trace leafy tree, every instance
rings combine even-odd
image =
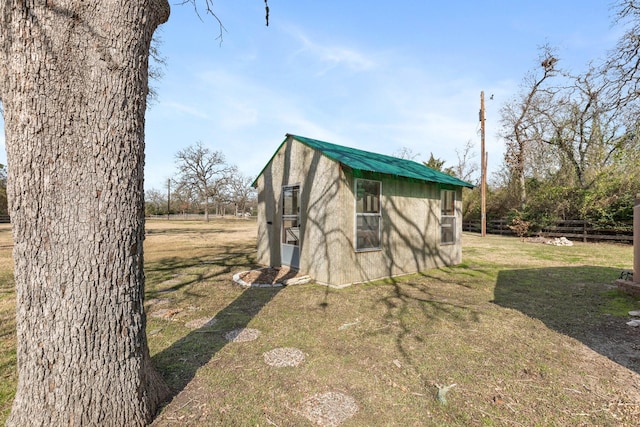
[[[429,161],[423,162],[424,165],[433,169],[437,171],[443,172],[450,175],[455,175],[453,168],[450,167],[444,168],[444,165],[446,161],[435,157],[431,152],[430,155]]]
[[[220,151],[215,151],[203,146],[202,141],[195,144],[180,151],[176,154],[176,163],[178,170],[178,179],[177,177],[178,188],[185,189],[189,189],[194,193],[198,195],[200,200],[204,207],[205,221],[209,221],[209,208],[211,201],[218,202],[224,194],[225,187],[228,185],[236,171],[235,167],[226,164],[224,154]]]

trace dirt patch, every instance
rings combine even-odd
[[[299,283],[299,280],[308,278],[309,277],[295,269],[292,269],[286,266],[280,267],[270,267],[238,273],[233,279],[245,286],[257,286],[261,285],[280,286],[290,284]]]
[[[597,328],[594,328],[585,333],[581,340],[592,349],[605,356],[611,360],[637,373],[640,373],[640,328],[627,325],[626,319],[612,316],[609,316],[600,323]],[[637,392],[635,397],[640,400],[640,389],[636,388]]]

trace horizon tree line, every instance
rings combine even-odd
[[[250,186],[254,179],[241,173],[237,167],[228,163],[223,152],[208,148],[199,141],[176,153],[175,158],[177,172],[176,176],[167,180],[167,187],[163,189],[152,188],[145,191],[145,212],[146,216],[174,214],[204,214],[204,220],[208,222],[211,214],[222,216],[229,214],[237,216],[244,216],[251,213],[257,204],[255,189]]]

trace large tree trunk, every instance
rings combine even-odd
[[[167,394],[167,388],[152,368],[145,334],[143,252],[144,226],[143,180],[145,115],[149,45],[154,29],[168,18],[169,8],[167,0],[1,0],[0,5],[0,96],[4,106],[9,175],[8,190],[15,245],[14,254],[17,298],[18,386],[8,425],[110,425],[131,426],[147,424]]]

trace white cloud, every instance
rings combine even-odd
[[[367,55],[349,47],[314,42],[305,34],[299,30],[290,30],[289,34],[294,37],[301,46],[294,54],[294,58],[298,56],[303,56],[308,57],[320,64],[316,69],[312,70],[316,75],[322,75],[336,68],[341,67],[345,68],[353,72],[360,72],[370,70],[376,66],[376,62]]]
[[[208,119],[208,115],[203,111],[199,108],[172,101],[164,102],[161,101],[160,104],[161,107],[168,109],[173,113],[177,112],[186,114],[197,118],[204,119]]]

